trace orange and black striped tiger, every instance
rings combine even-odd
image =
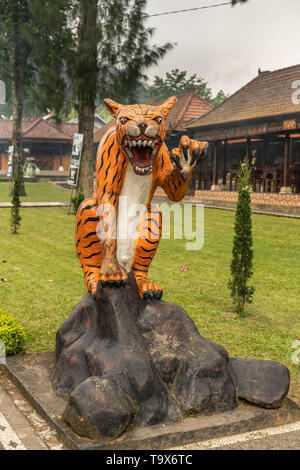
[[[98,283],[102,286],[120,286],[125,284],[129,272],[133,272],[137,282],[140,297],[161,299],[162,294],[162,286],[147,279],[148,270],[156,252],[160,238],[162,226],[162,217],[158,206],[151,205],[152,198],[157,187],[161,186],[172,201],[179,201],[185,196],[192,170],[206,146],[206,142],[200,143],[185,136],[181,137],[178,148],[172,149],[171,156],[164,142],[166,134],[165,121],[169,112],[177,101],[177,97],[171,97],[160,106],[142,105],[121,105],[110,99],[104,99],[106,107],[117,120],[116,128],[105,135],[99,145],[96,168],[96,184],[94,196],[86,200],[81,204],[77,212],[75,241],[77,254],[80,260],[86,284],[92,295],[96,294]],[[123,230],[125,226],[131,230],[131,234]]]

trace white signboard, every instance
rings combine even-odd
[[[74,134],[72,150],[72,155],[70,167],[69,171],[69,175],[67,183],[70,185],[77,187],[78,183],[78,179],[81,159],[83,142],[83,134]]]
[[[13,153],[14,147],[12,146],[10,146],[8,150],[8,162],[7,177],[8,179],[12,179],[13,177]]]

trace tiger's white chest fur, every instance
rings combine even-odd
[[[118,208],[117,252],[117,259],[121,266],[129,273],[131,270],[133,264],[135,252],[135,247],[138,236],[138,229],[141,217],[146,210],[146,204],[148,203],[152,184],[152,174],[143,176],[136,175],[131,164],[129,164],[127,168],[125,179],[121,190]]]

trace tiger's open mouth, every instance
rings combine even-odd
[[[156,156],[158,150],[161,145],[161,139],[157,136],[151,139],[145,136],[140,136],[136,138],[125,136],[122,143],[122,147],[126,152],[133,166],[135,173],[139,175],[148,175],[152,172],[154,160]]]

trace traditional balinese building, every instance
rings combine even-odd
[[[167,119],[166,124],[167,133],[166,142],[167,145],[170,149],[177,146],[180,135],[184,134],[180,130],[184,123],[200,117],[209,112],[213,107],[210,103],[198,96],[194,90],[178,97],[178,102],[170,112]],[[95,147],[97,147],[102,138],[108,130],[115,126],[115,119],[113,119],[104,126],[96,131],[94,135],[94,139]],[[159,105],[164,101],[154,104]]]
[[[210,142],[210,151],[206,160],[200,168],[195,170],[191,184],[193,189],[206,190],[236,190],[239,167],[242,160],[247,157],[252,167],[252,187],[254,192],[267,193],[300,193],[300,65],[274,71],[259,71],[258,76],[222,103],[203,116],[183,124],[179,129],[180,133],[184,132],[194,139]]]
[[[69,123],[56,124],[51,115],[44,117],[22,121],[22,143],[23,149],[29,149],[30,156],[34,157],[39,168],[43,171],[56,171],[67,172],[69,169],[72,150],[73,135],[78,132],[78,125]],[[1,120],[0,122],[0,166],[1,174],[5,175],[7,170],[8,158],[8,149],[12,142],[13,120]]]

